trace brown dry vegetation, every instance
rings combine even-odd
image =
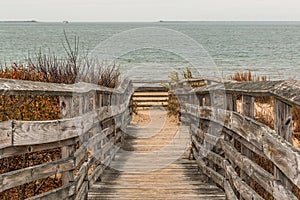
[[[229,80],[233,80],[241,82],[252,81],[266,81],[267,79],[267,77],[265,76],[257,76],[252,74],[251,71],[248,71],[244,72],[236,72],[234,75],[230,76],[229,75]]]
[[[255,98],[255,107],[254,114],[256,120],[268,126],[274,130],[274,98],[270,97],[261,97],[259,98]],[[294,106],[292,109],[293,127],[293,146],[300,149],[300,108]],[[265,76],[261,77],[253,76],[250,71],[248,71],[243,73],[239,72],[235,73],[234,75],[229,77],[229,79],[243,82],[246,81],[266,81],[267,77]],[[268,160],[258,155],[254,154],[253,161],[259,165],[267,171],[272,174],[274,173],[274,167],[272,163]],[[253,180],[252,185],[255,190],[266,199],[273,199],[269,193],[268,193]],[[297,186],[293,185],[292,190],[296,197],[300,199],[300,190]],[[241,112],[241,99],[239,99],[237,103],[238,105],[238,111]]]
[[[32,121],[39,120],[52,120],[60,118],[60,114],[58,98],[56,97],[37,96],[25,95],[12,96],[2,95],[0,98],[0,121],[5,121],[13,119],[18,120]],[[32,166],[52,161],[61,156],[61,149],[56,149],[30,154],[24,154],[12,157],[0,159],[0,173],[5,173],[23,168]],[[5,191],[0,193],[0,199],[24,199],[61,186],[61,179],[54,176],[39,180],[14,188]],[[46,81],[45,74],[37,72],[37,70],[33,67],[27,67],[19,66],[15,63],[10,67],[2,67],[0,71],[0,78],[16,79],[21,80]]]
[[[300,108],[299,108],[295,106],[292,109],[292,114],[293,112],[292,116],[293,122],[293,144],[296,148],[300,149]],[[299,193],[300,195],[300,192]]]
[[[79,57],[78,45],[79,43],[78,38],[75,38],[75,46],[73,50],[66,35],[65,49],[68,56],[64,59],[59,59],[54,55],[48,56],[40,52],[36,54],[34,58],[28,58],[26,65],[21,65],[14,63],[10,66],[0,66],[0,78],[46,82],[72,84],[79,81],[92,83],[113,88],[119,85],[120,79],[120,73],[118,69],[115,65],[107,67],[98,64],[85,56]],[[0,121],[15,120],[35,121],[38,120],[54,120],[60,118],[60,113],[58,97],[23,95],[0,95]],[[0,159],[0,174],[5,173],[23,168],[57,160],[61,158],[61,148],[33,153],[27,153],[12,157]],[[14,188],[5,191],[0,193],[0,199],[24,199],[62,186],[61,175],[57,175],[36,181]],[[84,65],[85,72],[79,71]]]
[[[254,104],[254,119],[268,126],[274,130],[274,97],[256,97]],[[293,125],[293,143],[294,147],[300,149],[300,108],[294,106],[292,111]],[[265,76],[260,77],[254,75],[249,71],[245,72],[237,72],[233,75],[229,77],[229,79],[241,82],[252,81],[266,81],[269,79]],[[254,153],[253,156],[253,161],[264,169],[269,173],[274,174],[274,167],[273,163],[269,160],[258,155]],[[273,199],[272,195],[267,192],[258,184],[253,180],[251,182],[251,187],[259,194],[265,199]],[[171,97],[171,103],[169,103],[169,110],[170,114],[177,115],[180,108],[180,105],[178,100],[175,95],[174,97]],[[292,191],[296,196],[296,197],[300,199],[300,190],[297,186],[293,185],[292,187]],[[241,113],[242,111],[242,106],[241,95],[237,100],[237,111]],[[234,145],[237,150],[241,153],[241,145],[236,139]],[[239,174],[241,169],[236,168],[236,172]]]
[[[269,97],[258,97],[260,98],[255,98],[255,109],[254,111],[255,119],[260,122],[269,126],[269,127],[274,128],[274,118],[273,114],[274,104],[274,99]],[[257,76],[252,74],[250,70],[245,72],[237,72],[233,75],[228,77],[230,80],[234,80],[240,82],[245,82],[262,81],[266,81],[268,77],[264,76]],[[238,105],[238,111],[241,112],[241,98],[239,98],[237,103]]]
[[[255,111],[254,109],[255,115],[255,119],[260,122],[267,125],[271,128],[274,129],[274,98],[270,97],[264,97],[260,98],[255,98]]]
[[[175,94],[171,93],[169,95],[168,108],[167,106],[169,116],[175,116],[176,118],[180,118],[181,109],[180,102],[178,98]]]
[[[7,158],[1,159],[0,170],[0,174],[5,173],[23,168],[37,165],[45,163],[54,161],[60,159],[61,151],[59,148],[55,149],[44,151],[36,153],[25,154],[11,158]],[[0,199],[22,199],[26,198],[46,192],[59,187],[62,185],[61,179],[61,175],[58,174],[53,176],[42,179],[17,187],[10,189],[0,193]]]
[[[294,133],[299,133],[300,131],[300,108],[296,107],[295,105],[292,109],[293,117],[292,115],[293,121],[293,129]]]
[[[274,129],[274,98],[270,97],[258,97],[260,98],[255,98],[255,119],[260,122],[264,124],[269,126],[270,128]],[[300,149],[300,108],[293,106],[292,110],[293,126],[293,143],[294,147]],[[246,71],[248,72],[236,72],[234,75],[229,77],[229,79],[239,81],[266,81],[268,77],[264,76],[260,77],[256,76],[253,76],[250,71]],[[238,103],[238,111],[241,112],[241,101],[239,98]]]

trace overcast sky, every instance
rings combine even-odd
[[[167,20],[200,21],[220,20],[229,21],[254,21],[258,20],[263,21],[300,21],[300,0],[0,0],[0,20],[29,20],[34,19],[40,21],[61,21],[65,20],[74,21],[150,21]]]

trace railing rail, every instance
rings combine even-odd
[[[0,79],[0,93],[3,95],[26,95],[55,96],[59,98],[60,110],[61,119],[46,121],[23,121],[13,120],[0,123],[0,159],[8,158],[26,153],[38,152],[57,148],[61,148],[61,158],[57,160],[24,168],[6,173],[0,174],[0,192],[37,180],[59,174],[62,174],[62,187],[50,191],[30,198],[31,199],[64,199],[68,198],[77,199],[82,199],[86,198],[88,190],[103,172],[106,166],[108,166],[123,141],[126,125],[130,122],[131,114],[130,101],[133,90],[132,82],[127,82],[118,89],[111,89],[91,84],[81,83],[70,85],[27,81]]]
[[[300,151],[292,146],[292,126],[293,122],[292,111],[293,106],[300,107],[300,83],[292,80],[279,81],[246,82],[240,83],[215,79],[194,79],[177,83],[179,88],[171,93],[177,95],[182,106],[182,118],[190,127],[193,154],[203,174],[207,176],[225,190],[228,199],[298,199],[294,191],[300,189]],[[88,190],[99,177],[110,163],[123,140],[125,130],[131,115],[130,100],[134,90],[132,83],[128,81],[117,90],[110,89],[91,84],[81,83],[71,85],[0,79],[0,91],[2,95],[21,95],[54,96],[59,98],[61,119],[46,121],[23,121],[13,120],[0,123],[0,159],[8,158],[26,153],[38,152],[57,148],[61,148],[61,159],[0,174],[0,192],[37,180],[61,173],[63,186],[33,197],[30,199],[85,199]],[[256,121],[254,117],[255,98],[272,97],[274,101],[274,130],[267,126]],[[237,112],[237,101],[241,101],[241,113]],[[200,87],[192,89],[187,87],[190,83]],[[267,165],[261,164],[257,159],[263,160]]]
[[[175,91],[182,103],[182,116],[184,121],[190,125],[190,130],[193,147],[193,154],[202,172],[223,188],[227,195],[227,199],[298,199],[300,194],[294,191],[300,191],[300,151],[292,146],[292,106],[300,107],[300,83],[292,80],[282,81],[244,82],[240,83],[234,82],[213,84],[191,90],[181,89]],[[256,121],[254,117],[254,109],[255,98],[262,97],[274,97],[274,130],[267,126]],[[241,113],[237,113],[237,106],[238,96],[241,103]],[[265,164],[258,162],[257,159],[263,160]]]

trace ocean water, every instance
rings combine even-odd
[[[64,30],[69,35],[71,42],[75,35],[80,37],[80,48],[106,62],[112,61],[118,64],[123,73],[135,79],[167,79],[169,74],[174,71],[182,72],[186,67],[190,67],[196,76],[208,76],[227,77],[237,71],[251,70],[255,75],[265,75],[273,79],[293,78],[300,79],[300,22],[159,22],[154,23],[71,23],[67,24],[59,23],[0,23],[0,59],[1,63],[23,62],[28,54],[32,55],[41,49],[45,52],[53,52],[61,58],[66,55],[62,44],[64,40]]]

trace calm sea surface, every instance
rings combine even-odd
[[[160,23],[71,23],[67,24],[59,23],[0,23],[0,61],[8,63],[15,61],[22,63],[27,55],[42,49],[47,53],[48,49],[58,55],[64,57],[65,53],[63,48],[64,34],[64,29],[72,40],[73,36],[79,36],[82,48],[91,51],[100,44],[108,40],[118,42],[108,52],[124,48],[124,44],[118,39],[134,42],[145,41],[145,48],[129,49],[115,60],[122,70],[127,73],[135,79],[167,79],[167,75],[174,70],[182,71],[186,67],[191,65],[190,61],[194,57],[198,66],[193,63],[195,74],[202,76],[221,76],[225,77],[237,71],[250,70],[259,75],[266,75],[274,79],[287,78],[300,79],[300,22],[194,22],[166,22]],[[141,30],[147,27],[151,27],[160,30],[148,35],[146,31],[141,35],[134,35],[135,31],[123,32],[134,29]],[[196,50],[185,39],[193,40],[201,49],[200,55],[195,54]],[[177,31],[178,35],[175,40],[168,40],[172,36],[168,36],[169,29]],[[150,48],[146,41],[161,44],[162,48],[156,47]],[[182,47],[184,51],[176,50],[170,51],[174,47]],[[116,39],[108,39],[117,34]],[[132,40],[136,37],[142,37],[137,40]]]

